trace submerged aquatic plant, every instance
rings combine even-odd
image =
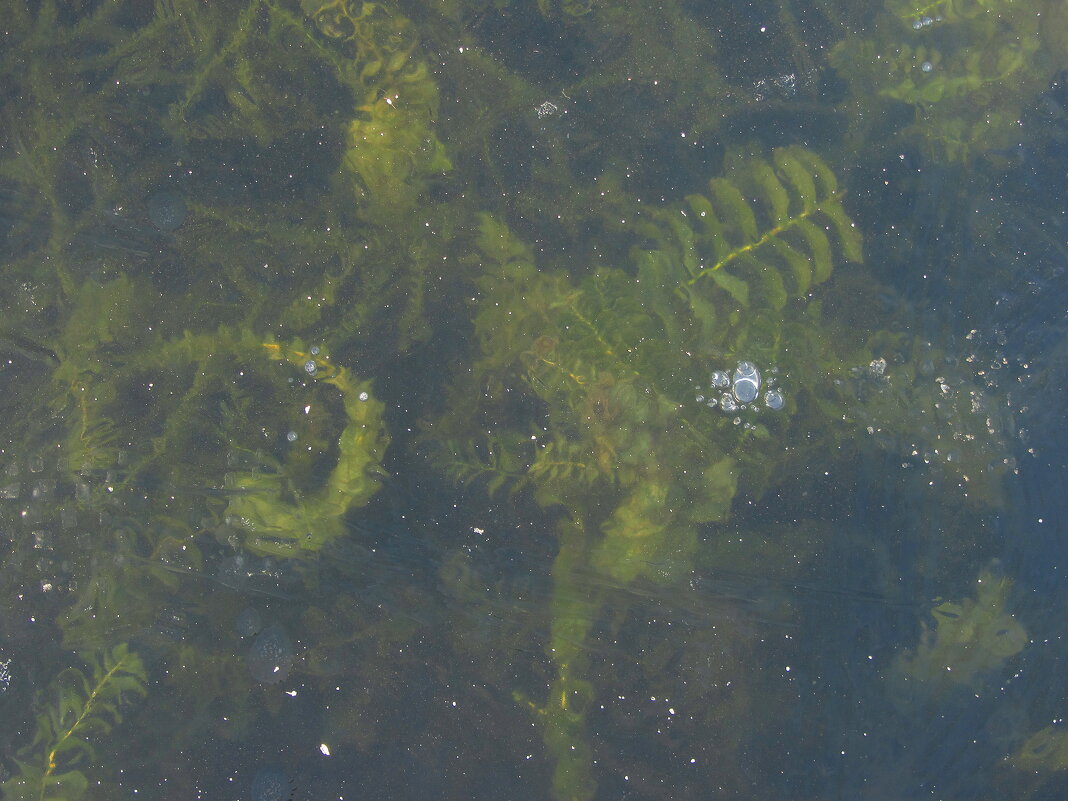
[[[911,679],[932,694],[944,692],[947,686],[959,685],[976,689],[984,678],[1002,668],[1008,660],[1020,653],[1030,641],[1026,629],[1007,608],[1013,581],[989,568],[978,576],[975,597],[954,601],[943,601],[929,610],[935,624],[924,623],[922,636],[916,647],[897,656],[891,668],[891,675],[899,679]]]
[[[134,697],[146,695],[147,674],[139,656],[123,643],[102,654],[87,656],[88,673],[72,667],[57,677],[50,691],[55,696],[37,718],[37,729],[33,742],[22,751],[16,761],[20,771],[1,785],[5,799],[13,801],[76,801],[86,796],[95,752],[93,740],[112,731],[123,719],[122,710]]]
[[[853,37],[842,40],[831,52],[831,63],[850,84],[851,102],[866,111],[853,117],[863,126],[890,118],[889,100],[911,105],[915,118],[902,133],[939,162],[968,162],[978,154],[1016,145],[1022,111],[1048,84],[1051,75],[1063,61],[1065,43],[1057,28],[1062,12],[1055,3],[1022,4],[1004,0],[937,0],[933,2],[891,0],[867,38]]]
[[[484,298],[474,323],[480,351],[471,371],[476,394],[466,382],[454,386],[451,406],[429,431],[446,440],[445,466],[460,480],[484,479],[492,487],[529,488],[540,505],[559,511],[548,646],[556,673],[543,703],[515,693],[542,721],[545,742],[555,761],[554,794],[559,799],[590,799],[597,789],[584,721],[600,690],[591,684],[587,640],[613,589],[638,583],[677,584],[693,567],[700,527],[726,522],[739,491],[760,497],[775,466],[764,448],[787,435],[796,416],[786,413],[743,424],[694,400],[694,387],[712,371],[711,353],[751,358],[790,369],[808,361],[810,373],[827,374],[846,369],[820,338],[818,307],[807,309],[813,288],[829,278],[839,252],[852,261],[861,259],[861,239],[845,211],[834,174],[816,154],[793,147],[737,166],[729,179],[714,179],[708,193],[638,218],[633,271],[602,267],[581,278],[536,269],[530,250],[499,221],[484,216],[477,244],[493,267],[480,282]],[[496,400],[521,394],[537,402],[538,415],[512,424]],[[810,363],[815,354],[825,361],[814,372]],[[472,428],[492,425],[481,437]],[[472,414],[470,398],[481,399]]]
[[[26,294],[24,318],[59,334],[28,352],[54,376],[51,398],[82,519],[96,519],[88,533],[60,532],[57,549],[85,569],[69,610],[58,618],[65,645],[84,650],[122,626],[142,630],[189,575],[211,573],[210,557],[221,548],[328,563],[350,530],[351,514],[379,491],[390,436],[368,374],[347,371],[366,344],[386,359],[433,338],[428,298],[459,297],[473,268],[479,268],[471,375],[455,372],[447,410],[426,427],[442,464],[456,480],[529,496],[556,518],[546,691],[512,696],[540,723],[558,798],[590,798],[598,790],[589,717],[610,679],[595,666],[591,638],[626,590],[681,586],[696,566],[730,558],[721,535],[743,497],[754,504],[804,477],[816,452],[850,448],[865,423],[904,443],[919,400],[931,420],[949,420],[944,390],[904,365],[874,400],[826,387],[879,357],[874,344],[846,338],[822,307],[843,264],[862,260],[862,244],[836,171],[810,149],[784,146],[757,158],[735,159],[702,189],[653,209],[631,197],[618,176],[581,182],[655,137],[605,135],[604,127],[624,122],[636,131],[667,121],[711,138],[743,95],[715,62],[716,35],[679,0],[622,5],[546,0],[527,10],[577,43],[573,85],[561,86],[489,45],[482,31],[439,27],[435,8],[358,0],[157,1],[153,14],[133,2],[66,4],[45,0],[11,7],[20,47],[0,56],[0,72],[30,114],[4,104],[0,197],[27,209],[12,227],[18,259],[4,297]],[[1005,95],[1033,83],[1032,40],[1011,44],[1030,24],[1005,0],[942,0],[890,10],[924,25],[912,35],[895,22],[893,41],[914,35],[885,79],[856,68],[867,57],[843,45],[837,54],[854,97],[918,111],[916,131],[989,143],[967,106],[1013,110]],[[182,212],[153,233],[151,252],[107,257],[69,243],[182,162]],[[391,666],[411,622],[369,623],[369,611],[318,614],[320,635],[305,661],[312,676],[369,662],[355,645],[373,641]],[[782,386],[774,415],[746,390],[732,396],[742,408],[708,407],[711,372],[751,362]],[[515,232],[550,207],[574,236],[609,254],[597,262],[534,251]],[[164,119],[144,138],[166,140],[127,171],[108,163],[111,139],[163,107]],[[84,792],[81,769],[57,773],[81,747],[61,746],[17,791]],[[345,730],[370,701],[353,688],[333,714],[337,729],[368,748],[380,729]],[[937,38],[954,24],[998,45],[981,59]],[[507,8],[506,0],[448,0],[444,17],[490,17]],[[206,710],[229,686],[220,669],[188,692]],[[105,521],[97,497],[114,489],[130,502],[121,522]],[[40,57],[58,46],[78,56],[54,81]],[[786,6],[778,16],[801,67],[806,48]],[[621,225],[589,202],[610,183]],[[291,656],[265,636],[267,679]],[[187,642],[183,663],[207,663],[206,648]],[[335,363],[307,343],[322,339],[344,358]],[[1003,28],[981,22],[995,6],[1007,14]],[[513,150],[495,143],[507,128],[519,129]],[[477,191],[484,172],[505,200]],[[538,157],[517,169],[513,154],[537,149]],[[477,220],[470,210],[480,203],[498,204]],[[973,398],[965,387],[950,400],[964,406]],[[974,125],[961,135],[955,117]]]
[[[745,322],[736,328],[736,345],[743,348],[748,329],[765,338],[780,324],[775,319],[791,299],[805,301],[811,289],[830,278],[838,253],[851,263],[863,260],[862,238],[843,206],[843,193],[832,170],[815,153],[797,146],[773,150],[770,161],[754,158],[738,164],[727,176],[711,179],[707,195],[689,195],[681,206],[660,209],[636,225],[636,230],[657,245],[656,250],[643,248],[636,254],[639,280],[666,288],[670,281],[678,282],[675,291],[685,297],[705,342],[723,337],[725,307],[711,286],[725,293],[744,311],[733,316]],[[763,311],[771,313],[763,323],[754,326],[751,321]],[[660,315],[673,324],[675,315],[664,309]],[[654,302],[665,303],[654,295]]]
[[[383,421],[384,405],[371,395],[371,382],[354,380],[345,368],[333,366],[319,348],[307,353],[300,345],[285,347],[271,343],[263,346],[275,356],[340,391],[347,422],[337,441],[337,462],[319,489],[303,495],[296,493],[281,464],[278,473],[254,472],[233,472],[228,475],[226,488],[231,494],[226,511],[227,520],[241,532],[244,546],[256,553],[289,556],[316,551],[344,533],[343,516],[347,511],[364,506],[379,489],[384,471],[380,466],[390,439]]]
[[[143,439],[128,457],[122,485],[136,485],[149,477],[179,487],[191,485],[172,455],[179,453],[198,464],[197,484],[220,493],[203,511],[226,521],[243,546],[257,553],[293,556],[317,549],[342,533],[344,512],[366,504],[380,487],[381,463],[390,439],[383,422],[383,404],[372,396],[371,382],[354,378],[346,369],[332,364],[321,346],[267,344],[247,330],[220,329],[212,334],[188,334],[130,357],[128,365],[102,389],[100,376],[89,376],[78,397],[81,423],[70,433],[71,454],[83,456],[85,436],[122,413],[127,437],[139,429]],[[296,422],[299,398],[292,396],[298,376],[305,406],[304,417],[327,428],[323,432],[306,423],[303,429],[307,441],[294,445],[284,436]],[[146,382],[162,389],[143,409],[124,408],[123,387]],[[264,429],[276,431],[278,455],[259,446]],[[335,417],[318,409],[335,409],[339,400],[341,415]],[[79,460],[74,469],[84,470],[87,465]],[[241,382],[230,376],[241,373]]]
[[[356,111],[346,126],[341,180],[350,187],[351,198],[376,222],[390,223],[395,216],[411,212],[431,177],[449,171],[452,165],[433,128],[439,102],[438,88],[412,22],[393,4],[355,0],[303,0],[301,6],[317,30],[316,45],[337,72],[338,79],[353,95]]]

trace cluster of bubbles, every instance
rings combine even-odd
[[[938,23],[942,22],[944,18],[940,15],[933,15],[935,16],[925,15],[914,18],[910,26],[916,31],[924,30]],[[935,69],[935,63],[930,60],[924,60],[919,66],[920,70],[926,74],[932,73]]]
[[[775,369],[770,370],[766,377],[753,362],[741,360],[732,373],[722,370],[715,370],[711,373],[707,390],[703,391],[698,386],[698,393],[695,398],[697,402],[711,408],[717,408],[728,414],[758,409],[762,407],[775,411],[783,410],[785,403],[784,395],[775,385]],[[735,424],[741,424],[741,418],[735,418]]]
[[[784,73],[777,75],[759,78],[753,84],[753,102],[763,102],[773,100],[786,100],[796,97],[800,90],[815,87],[817,76],[815,70],[811,70],[805,73]]]
[[[917,463],[949,470],[964,482],[986,481],[1006,472],[1016,472],[1012,440],[1016,432],[1012,405],[1005,393],[996,391],[974,354],[963,359],[934,347],[931,343],[920,342],[903,351],[896,351],[852,369],[848,379],[836,381],[846,392],[851,415],[882,449],[905,457],[902,468]]]
[[[535,108],[538,119],[542,119],[556,115],[559,111],[559,107],[554,103],[548,100],[546,100]]]
[[[321,352],[321,348],[317,345],[310,346],[310,355],[315,358],[306,360],[303,366],[306,373],[311,376],[317,375],[318,365],[316,361]]]
[[[24,459],[15,459],[0,468],[0,501],[4,501],[4,508],[14,513],[10,517],[24,527],[32,527],[38,523],[47,524],[56,516],[64,529],[74,528],[76,521],[74,500],[83,501],[88,500],[89,482],[81,482],[72,486],[66,458],[52,454],[35,453]]]
[[[40,573],[40,589],[47,592],[69,588],[71,564],[69,558],[58,552],[62,539],[77,535],[84,527],[107,524],[113,512],[120,511],[128,496],[117,489],[126,455],[119,451],[115,470],[73,469],[58,443],[49,443],[40,449],[2,461],[4,454],[0,453],[0,540],[16,548],[10,566],[25,564]]]
[[[940,15],[931,16],[926,15],[913,19],[911,25],[914,30],[918,31],[929,27],[937,23],[942,22],[944,18]]]

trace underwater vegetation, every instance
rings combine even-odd
[[[398,736],[421,769],[464,797],[474,779],[438,769],[467,763],[476,746],[524,762],[511,778],[537,798],[621,797],[633,787],[651,797],[692,798],[705,787],[669,788],[680,744],[715,743],[717,752],[695,769],[734,796],[791,797],[759,743],[790,744],[768,719],[788,719],[795,690],[766,668],[804,658],[812,621],[797,611],[807,569],[847,539],[874,540],[836,521],[872,462],[912,471],[902,484],[933,499],[948,485],[968,501],[945,518],[954,555],[886,526],[880,560],[909,536],[901,561],[938,584],[954,565],[974,576],[990,540],[973,531],[996,518],[1015,468],[1014,420],[1002,389],[939,338],[915,332],[898,309],[910,276],[969,268],[978,245],[938,252],[946,264],[912,263],[910,245],[882,249],[902,210],[877,207],[870,174],[902,146],[958,170],[1016,146],[1020,109],[1042,95],[1067,37],[1023,4],[997,0],[889,1],[876,18],[832,1],[773,9],[665,2],[453,0],[433,5],[362,0],[252,0],[67,3],[3,3],[6,45],[0,56],[0,386],[0,569],[58,650],[75,652],[87,668],[60,672],[38,698],[19,698],[25,742],[3,757],[5,798],[81,798],[134,740],[152,755],[137,769],[193,796],[186,758],[274,733],[326,738],[358,760],[381,759]],[[1025,649],[1026,629],[1008,612],[1014,577],[985,572],[973,596],[901,601],[925,626],[891,641],[890,669],[866,681],[976,690]],[[187,710],[170,728],[122,718],[129,702],[143,695],[153,721]],[[252,782],[253,793],[294,793],[290,770]],[[404,532],[360,523],[364,516],[422,523]],[[895,569],[881,565],[865,577],[892,583]],[[458,719],[478,745],[455,743]]]
[[[121,644],[87,660],[88,673],[73,667],[59,674],[48,693],[52,697],[44,704],[45,710],[38,714],[35,738],[17,758],[19,772],[1,785],[5,799],[59,799],[76,800],[85,797],[90,785],[86,771],[95,768],[94,740],[107,736],[123,719],[122,708],[138,696],[146,695],[147,675],[143,664],[137,654]]]
[[[1029,639],[1023,625],[1005,608],[1012,585],[1012,580],[991,571],[986,571],[977,578],[977,596],[958,602],[944,601],[930,610],[935,622],[932,627],[926,623],[920,641],[915,650],[898,655],[891,671],[904,679],[919,682],[931,692],[939,692],[938,686],[947,685],[977,686],[984,674],[1001,669],[1008,660],[1022,651]]]
[[[1066,42],[1062,33],[1063,9],[1060,3],[1021,4],[1007,0],[948,0],[933,3],[908,1],[889,2],[865,35],[845,39],[836,46],[829,61],[850,84],[848,104],[853,110],[853,117],[861,126],[892,122],[895,116],[886,101],[894,101],[910,106],[914,118],[900,129],[900,136],[941,162],[967,162],[981,153],[1014,147],[1020,139],[1020,119],[1029,101],[1047,86],[1051,76],[1063,60]]]
[[[348,511],[365,505],[380,487],[381,463],[390,439],[382,418],[383,404],[370,396],[371,382],[355,381],[346,370],[330,364],[324,352],[317,347],[308,348],[284,347],[271,343],[263,346],[279,359],[334,387],[340,392],[347,421],[337,440],[337,461],[321,489],[313,496],[300,498],[282,466],[278,473],[230,472],[225,476],[226,490],[231,493],[226,512],[226,520],[242,533],[244,546],[256,554],[292,555],[303,550],[317,550],[326,542],[343,534],[342,518]],[[295,496],[299,499],[296,505],[282,499]]]
[[[396,215],[410,214],[431,177],[452,169],[445,148],[431,127],[438,114],[439,94],[426,57],[419,52],[419,39],[411,22],[390,4],[345,0],[322,3],[317,0],[303,0],[302,8],[325,38],[340,75],[354,94],[356,116],[348,123],[341,163],[354,201],[387,223]]]
[[[811,299],[816,286],[828,280],[838,259],[861,260],[861,239],[844,208],[833,171],[813,152],[793,147],[737,165],[728,178],[712,179],[708,192],[638,218],[631,270],[600,268],[580,278],[536,269],[531,251],[497,220],[483,216],[478,245],[491,267],[479,281],[483,296],[473,324],[480,349],[469,379],[451,389],[452,408],[427,428],[437,441],[455,445],[437,458],[461,481],[484,481],[489,489],[529,490],[542,507],[559,509],[559,551],[554,562],[550,637],[546,649],[557,670],[545,703],[524,699],[542,723],[547,748],[556,756],[555,796],[588,799],[596,793],[590,753],[583,747],[585,718],[598,693],[587,677],[588,659],[583,645],[607,602],[601,592],[587,588],[591,571],[612,588],[643,581],[673,585],[692,571],[699,527],[727,521],[738,493],[760,498],[772,479],[761,449],[787,437],[797,407],[790,401],[786,414],[744,424],[695,400],[695,381],[712,372],[712,357],[757,359],[798,378],[800,350],[826,360],[817,374],[838,374],[846,370],[818,331],[819,307]],[[535,398],[541,410],[528,429],[482,428],[509,416],[496,402],[517,403],[515,392]],[[489,387],[472,415],[472,386]],[[803,404],[806,389],[799,379],[793,388]]]
[[[353,378],[347,369],[332,365],[322,347],[266,342],[247,331],[224,329],[165,341],[155,336],[129,357],[116,355],[106,381],[91,355],[94,343],[114,341],[131,323],[134,287],[127,279],[117,279],[98,291],[85,291],[86,312],[102,327],[96,330],[77,313],[71,316],[72,336],[53,378],[71,393],[59,408],[69,408],[74,421],[64,450],[73,470],[92,473],[116,467],[119,447],[126,451],[122,485],[135,486],[149,481],[175,487],[193,486],[173,454],[181,453],[196,461],[201,488],[218,490],[227,500],[225,515],[255,552],[291,553],[302,548],[314,549],[339,532],[339,521],[346,510],[365,504],[379,487],[380,464],[390,439],[382,423],[382,404],[372,397],[370,383]],[[268,415],[274,417],[273,450],[289,450],[289,457],[276,458],[262,447]],[[331,430],[332,421],[318,415],[319,406],[343,409],[347,422],[337,431]],[[325,460],[336,459],[324,487],[312,496],[310,486],[318,484]],[[128,393],[133,386],[150,390],[136,406]],[[118,442],[115,421],[122,419],[124,442]]]

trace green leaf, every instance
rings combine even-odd
[[[747,282],[728,272],[721,270],[711,274],[714,282],[721,288],[728,292],[728,294],[744,308],[748,308],[749,304],[749,286]]]
[[[745,243],[755,242],[759,237],[759,229],[754,212],[737,187],[725,179],[721,178],[716,178],[709,182],[713,199],[723,211],[724,218],[729,221],[729,226],[740,240]]]
[[[795,296],[804,298],[813,282],[813,266],[808,257],[782,238],[770,241],[769,246],[789,268],[795,283]]]
[[[753,282],[759,286],[761,300],[775,310],[781,310],[786,304],[789,297],[782,274],[779,270],[753,256],[747,254],[739,260],[743,269]]]
[[[830,277],[833,266],[833,256],[830,242],[824,231],[817,226],[810,220],[801,220],[797,226],[798,232],[804,239],[809,251],[812,266],[811,275],[811,283],[819,284],[825,281]],[[800,291],[806,292],[807,288]]]
[[[761,189],[763,194],[762,201],[768,209],[768,217],[773,224],[777,226],[787,221],[790,215],[790,195],[769,164],[763,161],[755,161],[751,166],[751,174],[755,185]]]
[[[782,148],[776,150],[774,154],[775,162],[779,172],[783,174],[790,183],[794,191],[794,195],[801,201],[804,212],[811,213],[815,208],[817,201],[817,193],[816,184],[811,171],[813,165],[804,163],[795,151],[800,148]],[[835,190],[833,186],[824,189],[826,194],[833,194]]]
[[[839,206],[824,209],[824,213],[835,229],[843,255],[850,261],[856,263],[863,263],[863,237],[859,230],[848,216],[843,208]]]

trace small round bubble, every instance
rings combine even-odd
[[[286,437],[287,441],[291,442],[295,442],[298,438],[297,432],[291,430],[287,432]]]
[[[313,375],[316,371],[316,364],[314,360],[309,360],[304,363],[304,368],[306,373]]]
[[[921,65],[921,71],[925,73],[931,73],[934,68],[933,64],[929,61],[924,61]]]
[[[738,410],[738,404],[734,396],[725,392],[721,397],[719,403],[723,411],[728,412],[732,412]]]
[[[781,410],[784,405],[784,396],[777,390],[773,389],[766,392],[764,398],[765,404],[769,409],[776,410]]]
[[[712,387],[721,389],[729,386],[730,382],[730,377],[727,372],[720,370],[716,370],[711,374],[710,379]]]
[[[320,355],[321,350],[318,345],[313,345],[310,349],[311,355],[316,356]]]
[[[359,392],[358,398],[361,402],[365,402],[369,400],[369,393],[365,391]]]

